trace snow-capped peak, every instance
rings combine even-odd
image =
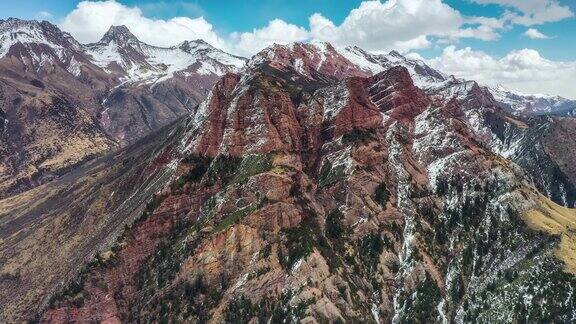
[[[131,32],[127,27],[123,25],[117,26],[111,26],[107,32],[103,36],[99,43],[106,44],[110,44],[108,43],[114,42],[119,45],[134,44],[140,43],[137,37],[131,33]]]
[[[376,74],[395,66],[402,66],[408,69],[412,77],[415,84],[422,89],[428,89],[446,81],[447,76],[438,71],[431,68],[422,61],[410,59],[405,57],[396,51],[392,51],[388,54],[372,54],[356,46],[341,48],[337,48],[337,51],[362,70]]]
[[[137,82],[154,83],[171,78],[177,74],[186,78],[191,75],[205,75],[220,76],[227,72],[238,70],[245,66],[249,68],[270,61],[278,67],[288,67],[307,78],[334,78],[339,79],[352,76],[367,76],[377,74],[398,65],[408,69],[415,85],[433,95],[449,99],[455,96],[461,98],[466,97],[472,88],[472,82],[446,75],[432,68],[421,60],[408,58],[396,51],[392,51],[387,54],[373,54],[357,46],[337,47],[329,43],[316,41],[283,45],[274,44],[257,54],[246,64],[248,60],[226,53],[201,40],[185,41],[177,45],[167,48],[153,46],[140,41],[126,26],[111,26],[99,42],[85,45],[80,44],[70,35],[49,22],[11,18],[0,21],[0,58],[10,55],[38,68],[48,64],[55,64],[65,67],[68,71],[77,76],[81,75],[81,66],[91,63],[116,76],[123,82]],[[489,89],[497,101],[512,111],[535,113],[551,113],[559,111],[576,111],[576,101],[556,96],[533,94],[525,94],[500,85]]]
[[[156,83],[171,78],[177,73],[187,76],[193,73],[200,75],[212,75],[219,76],[229,71],[241,68],[244,64],[244,59],[229,54],[215,48],[202,40],[185,41],[175,46],[167,48],[149,45],[138,40],[129,30],[126,26],[112,26],[99,43],[85,45],[85,50],[93,59],[94,63],[109,72],[120,74],[122,82],[133,82]]]
[[[174,48],[178,48],[186,52],[190,53],[195,52],[199,50],[218,50],[203,40],[199,39],[195,39],[197,40],[188,41],[188,40],[184,41],[176,46],[172,47]]]
[[[512,90],[500,84],[495,87],[489,89],[497,101],[504,105],[504,107],[515,113],[540,114],[573,114],[576,110],[576,101],[557,96],[542,94],[526,94],[519,91]]]
[[[397,51],[395,50],[389,51],[388,58],[393,60],[395,59],[400,61],[404,61],[407,60],[406,57],[405,57]]]
[[[18,43],[23,45],[29,50],[30,44],[37,44],[44,45],[54,50],[61,59],[65,49],[79,49],[80,45],[72,36],[67,33],[63,32],[54,25],[46,21],[41,22],[33,20],[23,20],[15,18],[11,18],[4,20],[0,20],[0,57],[7,55],[11,47]],[[34,52],[38,52],[37,48]],[[39,55],[39,53],[34,54]]]

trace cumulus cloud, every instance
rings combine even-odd
[[[525,32],[524,31],[523,35],[532,39],[546,39],[551,38],[538,30],[534,28],[530,28]]]
[[[469,48],[458,49],[454,46],[448,46],[443,51],[442,55],[427,61],[431,66],[446,73],[452,74],[458,77],[475,80],[480,83],[492,86],[502,84],[510,88],[530,93],[545,93],[564,96],[569,98],[576,99],[576,90],[573,86],[573,81],[576,77],[576,62],[565,62],[549,60],[541,56],[538,51],[531,49],[514,50],[502,58],[496,58],[483,52],[473,50]]]
[[[175,17],[168,20],[146,18],[139,7],[129,7],[113,0],[95,2],[91,1],[81,1],[75,9],[66,16],[60,24],[61,28],[70,33],[78,40],[85,43],[98,41],[111,25],[126,25],[136,37],[149,44],[160,46],[171,46],[186,40],[203,39],[214,46],[221,48],[225,47],[225,41],[213,30],[213,26],[202,17],[197,18]]]
[[[270,21],[268,25],[259,29],[255,29],[251,32],[239,33],[232,33],[231,38],[234,43],[233,48],[237,53],[244,55],[251,55],[275,43],[278,44],[286,44],[291,42],[304,41],[309,38],[309,34],[307,30],[303,28],[286,22],[280,19],[276,19],[271,21]]]
[[[482,4],[495,4],[503,6],[512,10],[507,12],[504,16],[505,19],[513,23],[528,26],[541,24],[549,22],[554,22],[575,16],[569,7],[561,4],[556,0],[473,0],[474,2]]]
[[[330,42],[340,46],[356,45],[373,52],[386,52],[393,49],[404,52],[430,47],[434,41],[438,41],[450,43],[462,38],[475,38],[487,41],[495,40],[499,38],[498,30],[504,27],[500,19],[484,17],[467,17],[441,0],[373,0],[363,2],[356,8],[352,10],[341,24],[337,25],[320,13],[316,13],[310,16],[308,29],[276,19],[263,28],[244,33],[233,33],[232,40],[237,53],[248,55],[252,54],[273,43],[285,44],[289,42],[313,39]]]
[[[449,39],[468,38],[478,38],[484,40],[496,40],[499,36],[496,29],[503,26],[497,19],[480,17],[464,17],[456,10],[440,0],[389,0],[384,2],[378,1],[365,1],[350,12],[341,25],[337,26],[330,20],[318,13],[310,17],[310,31],[313,38],[342,45],[354,44],[371,51],[384,51],[392,49],[408,50],[424,48],[430,46],[430,37]]]

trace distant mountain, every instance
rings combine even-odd
[[[400,65],[406,67],[410,72],[416,85],[429,93],[439,95],[445,98],[464,96],[472,89],[473,85],[482,86],[471,80],[458,79],[447,75],[430,67],[424,61],[409,59],[394,51],[387,55],[375,55],[367,53],[358,48],[350,47],[340,52],[365,70],[376,73],[394,65]],[[493,88],[489,86],[488,90],[502,107],[514,114],[572,116],[576,115],[576,101],[557,96],[530,94],[526,94],[499,86]]]
[[[459,79],[432,68],[422,61],[408,58],[395,51],[385,54],[378,55],[369,53],[356,46],[338,48],[324,42],[314,42],[309,44],[294,44],[286,46],[277,45],[269,48],[258,54],[256,62],[268,59],[274,59],[280,62],[282,57],[287,58],[286,51],[291,51],[296,58],[294,62],[285,62],[281,64],[292,64],[294,69],[308,76],[312,77],[316,70],[323,71],[333,70],[334,75],[357,75],[376,74],[394,66],[402,66],[407,68],[416,85],[430,94],[445,99],[466,97],[472,89],[483,86],[472,80]],[[576,112],[576,101],[556,96],[525,94],[500,87],[487,89],[501,106],[513,114],[573,116]],[[310,58],[311,62],[304,62]]]
[[[106,131],[122,144],[129,143],[173,121],[183,115],[193,112],[197,104],[202,101],[218,78],[226,73],[239,70],[245,64],[245,59],[228,54],[215,48],[201,40],[187,41],[170,48],[155,47],[141,42],[123,26],[112,26],[98,43],[88,44],[83,48],[94,64],[118,79],[118,83],[111,88],[101,101],[101,105],[104,109],[97,115]]]
[[[576,116],[576,100],[571,100],[558,96],[531,94],[526,94],[508,89],[502,86],[489,89],[497,100],[510,110],[516,113],[520,113],[528,115],[548,115],[571,116]]]
[[[3,153],[0,159],[0,197],[32,187],[66,171],[72,166],[116,147],[126,145],[175,121],[182,116],[192,113],[221,75],[242,68],[245,59],[225,53],[200,40],[186,42],[171,48],[154,47],[141,42],[124,26],[112,26],[98,43],[85,45],[78,42],[70,35],[48,22],[29,21],[11,18],[0,22],[0,98],[2,149]]]
[[[109,72],[118,74],[123,82],[132,82],[155,83],[177,76],[185,79],[194,75],[208,76],[213,75],[222,75],[228,72],[240,69],[245,63],[245,59],[228,54],[216,49],[202,40],[186,41],[177,46],[169,48],[164,48],[148,45],[140,41],[124,26],[112,26],[99,42],[84,46],[85,52],[92,57],[94,63]]]

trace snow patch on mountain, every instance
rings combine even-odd
[[[542,94],[527,94],[509,89],[501,85],[489,89],[490,91],[498,102],[502,103],[508,109],[515,113],[536,114],[536,115],[549,114],[560,114],[565,113],[570,114],[576,111],[576,100],[572,100],[557,96]]]
[[[74,76],[80,76],[82,62],[89,62],[102,69],[108,73],[118,75],[122,83],[130,82],[157,83],[174,77],[176,73],[182,72],[184,76],[195,74],[202,76],[214,75],[219,76],[231,71],[237,71],[245,65],[246,59],[229,54],[215,48],[201,40],[190,41],[184,42],[177,46],[166,48],[152,46],[139,41],[125,26],[112,26],[99,42],[83,45],[74,40],[70,35],[61,31],[55,26],[47,22],[29,21],[12,18],[5,20],[0,20],[0,58],[6,56],[15,45],[20,44],[26,49],[25,57],[19,57],[24,63],[31,60],[35,67],[39,68],[48,63],[56,63],[64,66]]]
[[[176,73],[186,71],[185,76],[195,73],[199,75],[213,75],[220,76],[228,72],[240,69],[245,63],[245,59],[225,53],[200,40],[183,42],[178,46],[167,48],[158,47],[149,45],[123,35],[121,39],[129,39],[124,44],[115,38],[111,38],[105,35],[102,42],[86,45],[86,52],[93,58],[95,63],[110,73],[114,73],[114,65],[119,65],[126,73],[122,81],[133,82],[156,83],[173,77]],[[189,69],[193,66],[197,67],[193,72]]]
[[[5,20],[0,20],[0,58],[6,56],[11,48],[18,43],[23,45],[28,51],[33,59],[36,63],[42,61],[42,55],[38,53],[37,45],[43,45],[51,49],[58,57],[63,62],[65,55],[67,49],[78,49],[79,45],[70,35],[62,32],[55,26],[47,22],[29,21],[12,18]]]

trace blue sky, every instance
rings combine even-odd
[[[48,1],[42,0],[0,1],[0,18],[15,17],[27,19],[45,19],[57,24],[82,42],[96,41],[111,24],[125,24],[142,40],[160,46],[169,46],[190,38],[202,38],[221,49],[248,57],[269,44],[317,39],[343,46],[356,45],[377,53],[396,49],[427,60],[433,66],[458,76],[479,78],[489,84],[502,83],[524,91],[534,92],[542,88],[542,92],[576,97],[575,91],[551,77],[557,69],[564,77],[563,81],[571,81],[576,72],[576,1],[570,0],[382,0],[378,1],[336,0],[293,1],[285,0],[246,0],[242,1],[220,0],[166,0],[162,1],[138,0],[77,1],[69,0]],[[506,70],[497,79],[492,75],[501,70]],[[482,74],[482,70],[493,70],[492,74]],[[544,72],[542,65],[548,66]]]

